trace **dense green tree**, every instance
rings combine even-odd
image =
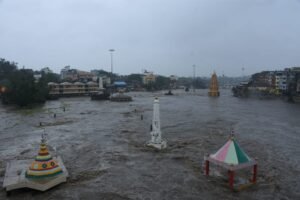
[[[156,90],[169,89],[170,87],[170,82],[171,84],[170,78],[163,76],[158,76],[157,75],[156,80],[154,84]]]
[[[155,82],[149,82],[149,83],[144,85],[145,89],[149,91],[157,90],[170,89],[170,85],[171,81],[170,78],[163,76],[157,76]]]
[[[17,70],[17,63],[6,61],[6,60],[1,58],[0,61],[0,81],[6,79],[10,76],[11,76],[11,74]]]
[[[49,93],[48,83],[51,82],[59,82],[59,75],[54,73],[42,73],[42,75],[41,77],[35,85],[35,102],[39,102],[40,103],[45,102],[47,97]]]
[[[137,83],[142,84],[143,79],[141,74],[131,74],[127,76],[126,81],[129,83]]]
[[[17,70],[17,64],[13,62],[9,62],[4,60],[5,59],[0,59],[0,86],[5,86],[6,90],[1,96],[3,103],[8,103],[15,104],[20,106],[24,106],[35,103],[40,103],[45,102],[48,94],[48,82],[59,82],[59,77],[57,74],[49,73],[42,73],[41,78],[37,81],[35,80],[33,71],[29,69],[23,69]],[[34,73],[39,73],[38,71]]]
[[[25,106],[34,102],[35,102],[35,95],[36,91],[35,82],[32,71],[24,69],[20,69],[22,70],[17,70],[13,73],[13,77],[10,77],[9,82],[10,80],[10,85],[5,94],[7,98],[9,103],[14,103],[20,106]]]
[[[196,78],[196,79],[192,81],[192,85],[196,88],[199,89],[203,89],[207,88],[207,86],[204,81],[200,78]]]

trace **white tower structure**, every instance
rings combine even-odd
[[[158,98],[155,98],[153,106],[153,117],[151,129],[150,136],[151,134],[151,139],[148,143],[147,145],[158,149],[163,149],[167,147],[167,145],[166,141],[162,139],[161,135],[160,122],[159,104],[159,102]]]
[[[103,89],[103,78],[101,77],[99,77],[99,88],[100,90]]]

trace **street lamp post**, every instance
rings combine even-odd
[[[194,63],[193,68],[193,91],[195,94],[195,78],[196,70],[196,66]]]
[[[113,52],[116,50],[112,49],[109,49],[109,50],[111,57],[111,77],[113,74]]]

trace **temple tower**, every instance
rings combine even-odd
[[[40,149],[37,156],[36,156],[34,161],[33,161],[29,167],[26,172],[26,177],[29,178],[37,178],[52,177],[62,173],[62,169],[59,165],[58,161],[55,159],[53,159],[48,150],[46,143],[45,137],[46,136],[42,135],[42,141],[41,139]]]
[[[33,161],[31,159],[27,160],[12,160],[8,162],[3,183],[3,186],[8,194],[12,190],[23,188],[29,188],[41,191],[45,191],[59,184],[67,181],[68,172],[64,165],[62,160],[59,156],[53,157],[50,154],[47,147],[45,137],[43,133],[38,154]]]
[[[167,144],[165,140],[163,140],[161,136],[160,121],[159,105],[159,101],[158,98],[155,98],[153,106],[153,116],[150,135],[151,135],[151,139],[148,143],[147,145],[158,149],[162,149],[166,148]]]
[[[220,95],[219,90],[217,76],[215,72],[212,75],[210,83],[210,87],[209,90],[208,95],[212,97],[218,97]]]

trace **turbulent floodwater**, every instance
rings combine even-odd
[[[47,102],[44,106],[30,110],[18,110],[0,105],[0,182],[2,186],[6,162],[13,159],[26,159],[33,158],[38,152],[40,136],[44,129],[48,136],[48,143],[53,154],[55,148],[57,153],[62,157],[70,174],[69,181],[43,193],[31,190],[18,190],[13,192],[9,199],[151,199],[270,199],[300,199],[300,105],[292,104],[278,100],[241,99],[232,97],[230,90],[221,91],[220,98],[208,98],[206,90],[200,90],[195,94],[176,91],[174,96],[165,96],[160,93],[129,93],[134,97],[134,102],[122,103],[103,101],[92,101],[88,98],[68,98]],[[233,193],[226,187],[227,183],[223,178],[212,176],[206,178],[203,174],[203,158],[205,154],[214,152],[225,143],[232,127],[235,131],[236,138],[240,145],[250,156],[258,159],[258,184],[241,192]],[[153,96],[160,96],[161,118],[163,136],[168,142],[168,149],[160,152],[145,148],[144,143],[150,139],[149,130],[152,117]],[[0,199],[6,199],[5,191],[0,190]],[[39,128],[39,122],[43,124],[43,128]],[[66,107],[65,113],[61,107]],[[53,118],[55,112],[57,117]]]

